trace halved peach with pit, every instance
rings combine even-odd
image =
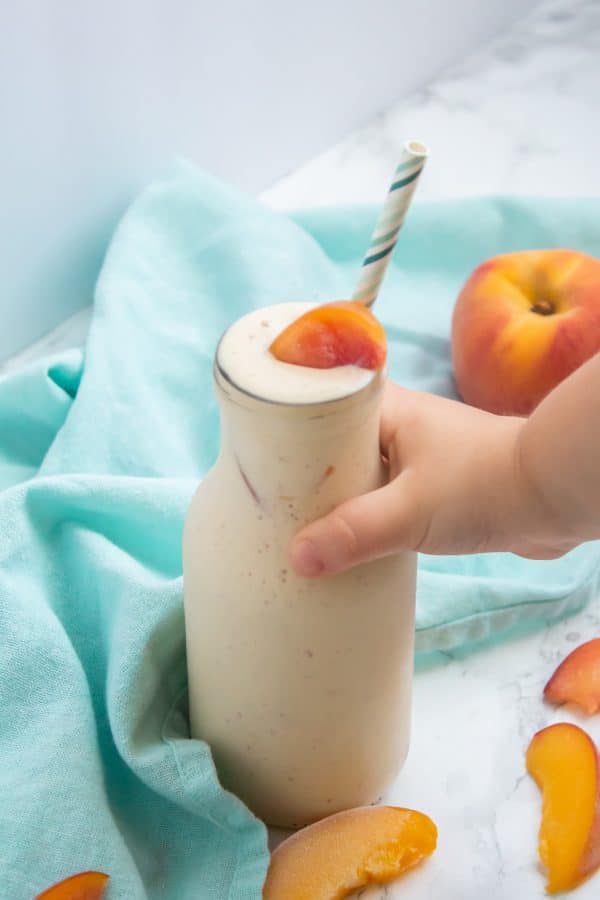
[[[560,723],[548,727],[535,734],[529,746],[526,757],[527,769],[543,792],[542,819],[539,834],[539,856],[548,869],[547,892],[553,894],[574,888],[593,873],[600,865],[600,795],[599,758],[595,744],[585,731],[574,724]]]
[[[34,900],[101,900],[109,879],[107,874],[96,871],[86,871],[74,875],[52,886],[37,896]]]
[[[338,813],[300,830],[281,844],[273,853],[263,892],[263,900],[339,900],[372,883],[388,883],[435,851],[437,840],[437,828],[428,816],[413,810],[386,806],[357,808]]]
[[[548,702],[558,705],[570,702],[575,704],[588,714],[594,714],[600,710],[600,639],[597,638],[584,643],[571,652],[559,666],[544,688],[544,697]]]
[[[296,319],[275,338],[269,349],[278,360],[288,363],[308,367],[325,369],[350,364],[369,369],[377,369],[383,367],[386,357],[386,339],[383,327],[367,307],[360,303],[349,301],[339,301],[315,307]]]

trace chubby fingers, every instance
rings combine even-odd
[[[360,563],[411,547],[411,516],[402,475],[384,487],[345,502],[326,516],[308,525],[295,536],[290,546],[290,558],[293,567],[298,574],[310,577],[343,571]]]

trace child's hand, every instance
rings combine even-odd
[[[526,475],[522,461],[522,433],[527,420],[491,415],[460,403],[425,394],[407,391],[389,383],[384,398],[381,428],[381,451],[389,461],[389,483],[377,490],[344,503],[327,516],[305,527],[292,541],[291,560],[297,573],[308,576],[341,571],[358,563],[406,549],[435,554],[461,554],[505,549],[532,558],[551,558],[561,555],[578,542],[560,535],[549,509]]]

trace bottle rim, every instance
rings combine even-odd
[[[240,405],[262,407],[268,406],[283,409],[311,411],[315,408],[321,410],[344,408],[362,400],[379,391],[386,377],[386,368],[375,370],[372,377],[366,383],[348,393],[323,400],[291,401],[275,399],[250,391],[238,382],[233,380],[219,360],[219,349],[223,338],[220,339],[215,354],[213,368],[213,377],[215,385],[220,389],[233,401]]]

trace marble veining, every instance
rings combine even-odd
[[[600,3],[596,0],[549,0],[508,31],[385,112],[337,146],[285,178],[263,195],[265,201],[278,208],[349,202],[378,202],[384,194],[404,139],[417,136],[429,144],[433,154],[419,189],[419,198],[437,198],[494,193],[600,195],[600,118],[596,112],[600,89]],[[443,664],[417,673],[415,681],[412,745],[407,763],[385,800],[394,804],[418,808],[430,814],[439,826],[439,849],[431,860],[393,885],[362,891],[361,899],[462,900],[540,900],[545,896],[543,874],[538,870],[536,845],[541,804],[538,790],[524,771],[524,754],[530,738],[541,726],[562,720],[580,722],[600,744],[600,717],[584,720],[572,712],[547,708],[541,698],[544,684],[560,659],[580,642],[600,634],[600,603],[596,601],[580,614],[544,630],[473,654],[447,653]],[[14,369],[39,356],[83,341],[91,313],[85,309],[39,343],[1,366],[0,370]],[[600,873],[576,891],[577,900],[596,898],[600,889]],[[282,836],[272,832],[274,844]]]
[[[481,900],[543,900],[544,876],[537,864],[537,836],[541,806],[540,792],[525,771],[524,758],[528,743],[537,730],[556,721],[577,722],[600,744],[600,717],[588,718],[566,709],[556,710],[542,703],[542,689],[559,661],[579,643],[600,633],[600,604],[594,603],[581,613],[548,629],[474,654],[448,653],[444,664],[417,673],[415,681],[412,743],[407,763],[383,802],[417,808],[431,815],[439,827],[439,846],[431,860],[386,888],[373,887],[354,896],[366,900],[402,900]],[[597,898],[600,888],[597,875],[576,891],[577,900]],[[282,836],[273,832],[274,843]]]
[[[267,200],[278,207],[379,201],[387,188],[402,144],[409,137],[421,139],[430,146],[431,156],[417,192],[420,199],[503,193],[561,195],[600,195],[600,117],[595,114],[600,88],[600,4],[595,0],[549,0],[503,34],[385,112],[333,148],[285,178],[264,194]]]

